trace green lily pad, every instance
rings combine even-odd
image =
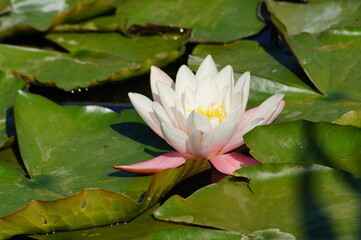
[[[0,25],[0,39],[2,39],[13,36],[17,34],[22,34],[30,32],[45,31],[51,27],[62,23],[73,22],[77,22],[92,17],[97,16],[114,8],[107,0],[61,0],[55,1],[49,0],[45,1],[39,0],[12,0],[9,9],[9,14],[0,17],[1,24]]]
[[[191,228],[185,228],[179,227],[177,228],[173,228],[153,233],[148,236],[145,240],[170,240],[174,239],[193,240],[195,239],[200,240],[225,240],[223,239],[232,240],[240,240],[242,236],[238,233],[211,229]]]
[[[312,89],[312,84],[304,75],[303,71],[300,67],[295,58],[282,52],[275,48],[268,45],[261,45],[257,42],[245,40],[239,40],[226,45],[207,44],[199,44],[193,51],[189,58],[188,63],[195,70],[207,54],[211,54],[218,67],[219,70],[227,65],[231,65],[235,72],[236,81],[242,72],[250,71],[252,76],[251,84],[250,97],[248,104],[248,108],[256,106],[273,94],[281,93],[285,94],[286,106],[276,121],[280,122],[304,119],[312,121],[332,121],[348,111],[361,108],[361,101],[351,100],[347,97],[349,91],[341,89],[342,93],[338,94],[331,94],[323,95]],[[355,83],[351,80],[350,85]]]
[[[262,45],[257,42],[249,40],[239,40],[225,45],[213,44],[200,44],[196,46],[188,60],[188,64],[192,69],[196,69],[203,60],[208,54],[211,54],[219,70],[227,65],[231,65],[237,76],[246,71],[250,71],[252,75],[274,81],[274,85],[278,83],[279,86],[284,85],[289,85],[289,88],[299,88],[298,92],[307,95],[315,95],[315,92],[300,77],[302,70],[294,57],[284,53],[280,50],[270,45]]]
[[[334,121],[333,122],[337,124],[344,125],[348,125],[357,127],[361,128],[361,109],[358,110],[350,111]]]
[[[8,140],[8,138],[15,135],[15,130],[13,116],[13,108],[14,100],[17,90],[21,89],[25,89],[25,82],[19,79],[8,73],[0,71],[0,90],[1,88],[0,95],[0,150]]]
[[[361,167],[360,163],[361,149],[361,129],[350,126],[341,126],[325,122],[315,123],[303,121],[289,123],[275,124],[255,128],[255,129],[244,136],[246,144],[251,150],[251,154],[258,160],[264,163],[304,162],[320,164],[347,171],[361,176]]]
[[[162,220],[206,226],[247,234],[258,230],[269,229],[278,229],[282,232],[292,235],[297,239],[325,239],[352,238],[356,239],[360,236],[361,216],[360,206],[361,202],[361,179],[355,175],[330,168],[316,165],[286,164],[265,164],[249,166],[238,170],[236,174],[250,179],[249,184],[241,178],[228,177],[220,183],[211,185],[201,189],[186,199],[177,196],[173,196],[154,212],[156,218]]]
[[[284,25],[287,30],[288,35],[293,36],[301,33],[318,34],[328,29],[333,28],[360,27],[361,21],[360,17],[361,3],[359,0],[338,1],[332,0],[328,0],[316,1],[305,4],[286,2],[280,2],[271,0],[267,0],[267,7]]]
[[[100,238],[103,240],[126,239],[143,239],[149,234],[153,232],[160,231],[165,229],[178,227],[178,225],[173,223],[169,223],[162,221],[155,220],[152,216],[152,212],[159,206],[155,206],[142,214],[136,218],[128,222],[124,223],[118,223],[107,226],[100,227],[89,229],[78,230],[67,232],[56,232],[55,234],[41,235],[32,235],[31,238],[42,240],[50,239],[55,240],[79,240],[92,238]]]
[[[0,45],[0,69],[18,72],[32,82],[45,85],[56,86],[67,91],[81,87],[87,87],[96,85],[111,81],[115,81],[148,72],[151,65],[155,65],[160,67],[164,66],[180,56],[184,51],[184,39],[180,38],[175,39],[162,37],[139,37],[130,39],[116,33],[100,34],[102,33],[70,34],[51,34],[46,37],[63,46],[71,52],[69,53],[43,50],[13,46],[4,44]]]
[[[10,11],[10,0],[4,0],[0,1],[0,13],[4,13]]]
[[[318,17],[314,17],[323,27],[324,32],[316,36],[301,32],[296,35],[289,32],[285,25],[285,14],[290,15],[295,15],[295,21],[299,21],[301,26],[309,21],[298,16],[302,15],[294,12],[303,12],[303,4],[295,4],[287,11],[279,11],[279,4],[272,1],[267,1],[267,5],[272,15],[272,21],[281,32],[284,38],[309,77],[316,87],[326,96],[332,99],[343,99],[346,101],[361,101],[361,86],[359,83],[359,77],[361,74],[361,60],[359,57],[361,54],[361,38],[359,37],[361,29],[361,22],[360,17],[361,2],[356,0],[352,1],[326,1],[323,3],[313,3],[309,7],[321,5],[324,6],[319,9],[315,7],[315,11],[321,11],[332,18],[335,18],[335,27],[328,24],[322,23]],[[329,9],[333,9],[332,4],[341,4],[348,6],[344,8],[340,7],[334,10],[341,12],[342,17],[336,18],[329,13]],[[352,26],[352,29],[345,28],[345,26]]]
[[[174,0],[171,1],[167,0],[138,0],[136,1],[122,1],[117,9],[117,18],[119,26],[125,31],[130,31],[130,29],[138,26],[147,27],[147,24],[162,26],[168,26],[182,28],[192,28],[191,40],[196,41],[212,41],[225,42],[256,34],[266,25],[256,16],[259,1],[249,0],[240,1],[236,0],[217,0],[212,2],[205,0],[194,1]]]
[[[0,238],[8,237],[17,234],[46,232],[54,230],[69,230],[108,224],[121,221],[128,221],[156,203],[160,198],[180,181],[209,167],[208,163],[201,161],[189,161],[184,167],[177,169],[169,169],[152,176],[138,176],[115,170],[111,166],[118,164],[128,164],[146,160],[151,158],[158,154],[169,151],[167,144],[153,133],[141,120],[134,110],[124,110],[120,115],[108,109],[96,106],[69,106],[61,107],[43,97],[23,92],[18,93],[15,104],[15,115],[19,146],[23,161],[30,178],[26,178],[19,172],[7,166],[0,164],[0,175],[2,179],[0,186],[0,201],[2,205],[0,212]]]
[[[233,239],[238,240],[242,237],[239,233],[229,232],[211,229],[198,228],[194,226],[180,225],[175,223],[156,220],[152,215],[152,212],[157,208],[154,207],[136,218],[125,224],[120,223],[102,227],[92,228],[94,229],[79,230],[68,232],[56,232],[55,234],[41,235],[32,235],[31,238],[42,240],[50,239],[55,240],[75,240],[88,239],[92,237],[102,238],[102,240],[125,239],[147,239],[151,240],[160,239],[164,240],[169,239],[169,240],[178,239],[211,239],[215,240],[218,239],[222,240],[224,239],[231,240]]]
[[[20,172],[24,175],[26,175],[26,173],[23,168],[21,160],[18,159],[16,151],[17,150],[16,147],[14,146],[10,146],[5,148],[0,151],[0,164],[6,165]],[[15,148],[16,150],[14,150]]]

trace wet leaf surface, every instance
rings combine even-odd
[[[17,96],[15,106],[15,114],[19,145],[22,158],[30,178],[25,177],[17,171],[5,165],[0,164],[1,170],[0,199],[2,203],[0,223],[0,238],[22,233],[32,233],[47,232],[55,230],[69,230],[108,224],[116,222],[128,221],[141,213],[153,205],[180,181],[208,168],[208,163],[200,161],[189,161],[184,167],[177,169],[170,169],[159,173],[154,176],[138,176],[115,170],[111,166],[121,163],[125,164],[147,160],[160,153],[169,151],[167,144],[161,139],[157,137],[143,123],[134,110],[124,110],[120,115],[108,109],[96,106],[68,106],[62,107],[40,96],[20,92]],[[46,134],[38,134],[46,129]],[[17,222],[15,227],[12,222]]]
[[[339,118],[334,121],[333,122],[337,124],[344,125],[348,125],[357,127],[361,128],[361,109],[357,110],[356,110],[348,112]]]
[[[159,0],[155,1],[149,0],[139,0],[137,1],[124,1],[120,3],[117,12],[117,17],[118,23],[123,30],[129,32],[130,28],[135,25],[145,26],[148,24],[153,24],[161,26],[169,26],[181,28],[187,28],[192,29],[191,40],[196,41],[210,41],[225,42],[256,34],[266,25],[256,15],[257,11],[258,1],[248,0],[243,1],[231,0],[218,0],[210,2],[205,0],[196,1],[186,0],[174,0],[170,1],[166,0]]]
[[[104,0],[60,0],[56,1],[26,0],[15,0],[8,3],[8,14],[1,15],[0,34],[0,39],[8,38],[20,34],[22,35],[31,32],[46,31],[52,26],[63,23],[80,21],[92,17],[97,16],[114,8],[108,1]]]
[[[360,36],[361,22],[359,16],[361,5],[360,1],[327,1],[306,5],[310,8],[314,6],[329,4],[323,7],[323,12],[317,15],[313,15],[315,20],[323,26],[323,32],[316,36],[301,32],[297,34],[293,34],[286,30],[285,25],[284,14],[292,14],[299,23],[298,27],[303,23],[308,23],[310,19],[298,18],[294,11],[302,12],[303,5],[297,4],[287,11],[281,11],[277,8],[278,4],[272,1],[267,1],[270,10],[272,14],[272,20],[281,33],[285,40],[311,80],[320,91],[331,100],[336,99],[344,99],[344,101],[360,101],[361,97],[361,85],[358,84],[361,73],[361,60],[359,57],[361,53],[361,40]],[[333,19],[335,25],[324,23],[319,18],[322,14]],[[328,14],[330,8],[340,12],[343,17],[335,17],[335,14]],[[348,5],[344,8],[342,7],[334,8],[331,4],[342,5]],[[318,11],[316,7],[315,11]]]
[[[4,70],[11,70],[19,73],[27,78],[31,82],[45,85],[54,86],[68,91],[73,89],[82,88],[119,80],[144,73],[149,71],[150,65],[164,66],[179,57],[184,52],[184,39],[179,39],[156,37],[149,37],[127,38],[117,33],[104,33],[72,34],[51,34],[46,37],[68,49],[70,53],[21,47],[3,44],[0,45],[0,68]]]
[[[8,73],[0,71],[0,129],[0,150],[2,146],[3,147],[8,140],[8,138],[15,135],[15,129],[13,115],[13,110],[14,100],[17,90],[21,89],[25,89],[25,82],[19,79]]]
[[[341,126],[334,124],[324,122],[316,123],[305,121],[294,122],[270,125],[266,126],[258,127],[244,136],[245,141],[247,146],[251,149],[251,153],[255,158],[263,163],[305,162],[319,164],[347,171],[361,176],[360,156],[361,152],[360,146],[361,142],[361,129],[350,126]]]
[[[264,229],[278,229],[282,232],[293,235],[297,239],[319,239],[356,238],[360,237],[361,213],[360,205],[361,197],[361,179],[355,175],[326,167],[315,165],[305,165],[293,163],[289,164],[273,164],[253,165],[238,170],[236,174],[250,179],[249,187],[246,182],[230,177],[217,184],[210,185],[201,189],[186,199],[177,196],[173,196],[154,212],[155,217],[162,220],[213,227],[245,234]]]

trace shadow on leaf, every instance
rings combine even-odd
[[[119,133],[133,140],[145,145],[160,149],[167,151],[172,151],[173,149],[161,138],[152,131],[147,125],[135,122],[126,122],[124,123],[120,123],[111,125],[112,128]]]

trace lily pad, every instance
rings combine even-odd
[[[267,0],[267,7],[284,25],[287,31],[288,35],[292,36],[302,33],[307,33],[316,35],[326,30],[330,29],[343,28],[360,27],[361,21],[360,17],[361,3],[359,0],[338,1],[333,0],[311,1],[309,4],[305,4]]]
[[[52,26],[63,23],[80,21],[92,17],[97,16],[115,8],[108,1],[104,0],[61,0],[55,1],[49,0],[45,1],[39,0],[14,0],[10,2],[9,13],[0,17],[0,39],[13,36],[17,34],[22,34],[30,32],[45,31],[49,29]]]
[[[46,232],[54,230],[69,230],[108,224],[121,221],[128,221],[156,203],[162,196],[183,179],[209,168],[208,163],[201,161],[189,161],[184,167],[177,169],[169,169],[153,176],[137,176],[114,170],[112,166],[120,163],[127,164],[147,160],[160,153],[167,152],[169,148],[165,142],[154,134],[140,119],[134,110],[124,110],[120,115],[108,109],[95,106],[68,106],[62,107],[40,96],[20,92],[17,96],[15,106],[15,117],[20,151],[25,166],[30,178],[26,178],[19,172],[7,166],[0,164],[0,175],[2,179],[0,186],[0,200],[2,204],[0,211],[0,238],[8,237],[17,234]]]
[[[211,185],[201,189],[186,199],[177,196],[173,196],[154,212],[155,217],[162,220],[206,226],[237,232],[245,234],[264,229],[278,229],[282,232],[292,235],[297,239],[323,239],[356,238],[360,236],[361,217],[360,200],[361,179],[355,175],[330,168],[316,165],[286,164],[265,164],[250,166],[237,170],[235,174],[249,178],[249,184],[241,178],[228,177],[220,183]]]
[[[184,51],[184,38],[178,38],[177,39],[162,37],[139,37],[130,39],[116,33],[109,33],[103,34],[99,33],[73,34],[51,34],[46,37],[63,46],[71,52],[67,53],[6,45],[0,44],[0,69],[18,72],[32,82],[45,85],[56,86],[67,91],[83,87],[87,87],[96,85],[111,81],[115,81],[148,72],[151,65],[155,65],[160,67],[164,66],[180,56]]]
[[[323,23],[318,17],[323,18],[318,15],[314,15],[317,20],[323,27],[324,32],[316,36],[301,32],[297,34],[288,31],[285,26],[286,16],[292,14],[300,26],[310,20],[300,17],[303,14],[295,14],[295,12],[303,12],[303,4],[296,4],[286,11],[279,11],[278,6],[282,6],[277,3],[270,0],[266,3],[272,15],[272,20],[281,33],[298,60],[314,84],[323,94],[331,99],[344,99],[344,101],[361,101],[361,86],[359,83],[359,77],[361,74],[361,39],[359,36],[361,31],[361,24],[360,15],[361,5],[360,1],[355,0],[347,1],[328,1],[310,4],[310,7],[322,4],[322,11],[333,18],[335,25]],[[348,6],[344,8],[341,6],[334,10],[340,11],[341,16],[335,17],[334,14],[329,14],[329,10],[332,9],[332,4],[340,4]],[[318,8],[314,11],[320,11]]]
[[[227,65],[231,65],[235,72],[236,81],[242,72],[250,71],[252,76],[251,84],[250,97],[248,104],[248,108],[256,106],[273,94],[281,93],[285,94],[286,106],[276,121],[280,122],[291,121],[302,119],[313,121],[332,121],[348,111],[361,108],[361,101],[350,99],[348,90],[343,88],[337,89],[338,93],[332,92],[325,95],[319,93],[305,75],[301,67],[293,57],[269,45],[261,45],[255,41],[243,40],[239,40],[226,45],[208,44],[199,44],[193,51],[188,61],[190,66],[195,70],[207,54],[211,54],[220,69]],[[350,79],[346,78],[343,83],[350,86],[353,85],[356,93],[358,91],[356,86],[356,79]]]
[[[109,226],[97,227],[97,228],[77,230],[68,232],[56,232],[55,234],[41,235],[37,234],[30,237],[32,238],[42,240],[50,239],[53,240],[79,240],[93,238],[100,238],[103,240],[126,239],[144,239],[148,234],[170,228],[175,228],[179,226],[179,225],[162,221],[155,220],[152,216],[152,212],[159,206],[156,206],[146,211],[142,214],[136,218],[128,222],[124,223],[119,223],[113,224]]]
[[[241,235],[237,233],[217,230],[212,229],[192,228],[185,228],[179,227],[177,228],[173,228],[153,233],[148,236],[145,240],[170,240],[174,239],[191,240],[197,239],[198,240],[225,240],[223,239],[232,240],[241,240]]]
[[[0,164],[6,165],[20,172],[24,175],[28,175],[27,174],[24,170],[21,160],[18,159],[16,151],[17,150],[15,146],[13,145],[14,146],[7,147],[1,150],[0,153]]]
[[[128,1],[130,0],[121,2],[117,9],[117,18],[119,26],[125,31],[132,32],[132,28],[147,27],[147,24],[152,24],[153,28],[157,26],[167,26],[181,28],[192,28],[191,40],[196,41],[211,41],[226,42],[256,34],[266,25],[256,16],[259,1],[249,0],[240,1],[236,0],[216,0],[211,2],[206,0],[190,1],[192,0],[156,0],[146,0]]]
[[[8,140],[8,138],[15,135],[15,129],[13,117],[13,108],[14,100],[17,90],[21,89],[25,89],[25,82],[19,79],[8,73],[0,71],[0,90],[1,88],[0,95],[0,150]]]
[[[324,122],[316,123],[305,121],[299,121],[290,123],[274,124],[255,128],[255,129],[244,136],[246,144],[251,150],[251,154],[258,160],[265,163],[303,162],[320,164],[347,171],[361,176],[361,167],[360,163],[361,149],[361,129],[350,126],[341,126],[334,124]]]
[[[350,111],[334,121],[333,122],[337,124],[344,125],[348,125],[357,127],[361,128],[361,109],[358,110]]]
[[[152,215],[152,213],[158,206],[148,210],[141,215],[127,223],[126,224],[122,223],[113,224],[109,226],[99,227],[91,229],[71,231],[72,232],[56,232],[55,234],[41,235],[32,235],[31,238],[42,240],[50,239],[55,240],[75,240],[88,239],[92,237],[102,238],[102,240],[125,239],[147,239],[151,240],[160,239],[164,240],[183,239],[206,239],[221,240],[225,239],[230,240],[238,240],[242,237],[239,233],[229,232],[211,229],[199,228],[194,226],[180,225],[175,223],[156,220]]]

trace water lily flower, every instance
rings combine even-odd
[[[227,174],[232,174],[236,170],[244,166],[261,163],[256,160],[240,153],[231,151],[244,144],[243,136],[257,126],[271,123],[281,112],[285,104],[282,94],[277,94],[270,97],[259,106],[245,111],[249,93],[250,81],[250,72],[245,72],[235,84],[232,66],[227,66],[218,72],[217,67],[209,54],[201,64],[195,74],[185,65],[181,66],[177,74],[175,83],[166,73],[154,66],[151,67],[150,83],[154,101],[138,93],[129,93],[129,97],[135,109],[154,132],[162,138],[177,151],[159,156],[147,161],[129,165],[113,166],[117,169],[139,173],[155,173],[168,168],[174,168],[184,164],[187,159],[208,159],[218,171]]]

